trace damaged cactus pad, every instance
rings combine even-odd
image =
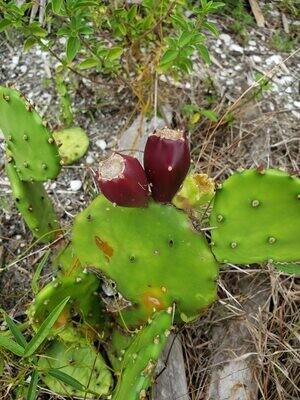
[[[117,289],[134,305],[130,315],[130,323],[135,324],[146,321],[153,311],[167,308],[176,302],[176,316],[187,317],[194,317],[213,301],[216,296],[216,288],[215,279],[218,273],[218,266],[212,254],[204,236],[195,230],[186,214],[170,205],[163,205],[150,201],[148,208],[134,208],[116,207],[103,196],[98,196],[89,206],[76,217],[74,225],[72,245],[83,266],[92,266],[98,268],[117,283]]]

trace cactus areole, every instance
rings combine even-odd
[[[149,196],[147,179],[144,171],[140,163],[136,158],[118,153],[114,153],[106,160],[102,161],[99,165],[99,169],[96,175],[96,181],[103,195],[113,203],[120,206],[129,207],[147,207]]]
[[[165,128],[156,130],[149,136],[145,147],[144,158],[144,167],[151,189],[153,197],[155,201],[165,203],[170,202],[180,187],[189,169],[190,163],[190,154],[186,136],[184,132]]]

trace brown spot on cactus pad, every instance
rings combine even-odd
[[[145,308],[149,310],[149,316],[153,311],[153,309],[158,310],[162,310],[167,308],[167,306],[165,302],[159,297],[159,294],[156,294],[155,291],[148,291],[144,293],[142,297],[142,303],[144,304]]]
[[[111,257],[113,256],[114,251],[112,247],[106,242],[99,237],[100,236],[95,236],[95,242],[98,248],[104,253],[106,261],[109,262]]]

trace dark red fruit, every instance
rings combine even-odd
[[[145,146],[144,157],[144,167],[154,200],[158,202],[170,202],[180,187],[190,167],[190,154],[186,136],[183,132],[165,128],[160,130],[156,130],[149,136]]]
[[[114,153],[106,160],[100,162],[98,171],[96,174],[96,181],[101,191],[107,199],[119,206],[130,207],[146,207],[148,203],[149,195],[147,179],[143,168],[137,159],[131,156],[123,155],[119,153]]]

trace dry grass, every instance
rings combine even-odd
[[[300,395],[300,376],[299,372],[300,360],[299,354],[300,348],[300,313],[299,309],[300,297],[300,280],[292,276],[288,276],[272,270],[247,268],[243,271],[239,268],[232,266],[221,270],[219,285],[219,299],[209,311],[194,324],[187,327],[182,334],[184,338],[183,342],[187,365],[187,372],[191,399],[196,400],[205,399],[205,394],[210,383],[211,371],[216,367],[221,367],[222,363],[215,365],[211,364],[216,344],[213,339],[214,333],[221,325],[226,326],[223,332],[226,336],[228,325],[241,320],[245,323],[249,334],[249,351],[245,353],[244,358],[251,358],[253,371],[259,390],[258,400],[275,400],[298,399]],[[260,290],[266,291],[267,297],[263,308],[251,311],[245,310],[244,305],[247,300],[240,289],[240,282],[245,279],[255,282],[258,278],[261,282]],[[227,361],[236,357],[231,349],[226,349],[228,353]]]

